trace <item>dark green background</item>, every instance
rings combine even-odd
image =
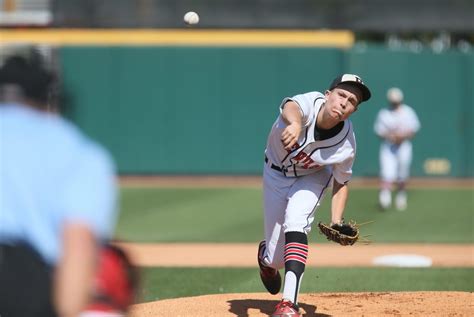
[[[435,158],[448,159],[452,168],[446,176],[474,176],[473,149],[474,131],[473,122],[474,53],[449,52],[445,53],[394,51],[376,47],[366,48],[356,47],[350,50],[325,48],[203,47],[62,47],[60,51],[61,69],[71,118],[89,134],[105,145],[115,157],[121,174],[260,174],[266,137],[278,113],[279,102],[285,97],[314,90],[323,92],[334,77],[342,72],[352,72],[361,75],[372,90],[373,96],[353,117],[358,144],[358,154],[354,169],[355,176],[376,176],[378,172],[378,149],[379,141],[373,132],[373,124],[377,111],[386,104],[384,95],[389,87],[398,86],[404,91],[407,103],[416,109],[423,127],[414,141],[413,175],[426,176],[423,166],[425,160]]]

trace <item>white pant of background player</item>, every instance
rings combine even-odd
[[[407,140],[398,145],[387,142],[383,142],[381,145],[379,154],[380,166],[380,175],[382,182],[389,184],[400,183],[406,183],[409,176],[412,157],[412,143]],[[384,188],[380,193],[380,198],[379,196],[380,203],[383,208],[388,208],[391,204],[392,200],[390,188]],[[406,208],[407,202],[406,192],[403,190],[397,193],[395,204],[400,211]]]
[[[281,172],[274,170],[267,164],[264,169],[263,178],[264,211],[265,215],[265,239],[267,246],[264,261],[267,265],[277,269],[285,268],[284,256],[285,232],[302,232],[307,234],[310,232],[316,210],[322,200],[325,191],[332,179],[332,171],[330,165],[315,173],[298,177],[286,177]],[[293,294],[283,294],[287,298],[293,298]]]

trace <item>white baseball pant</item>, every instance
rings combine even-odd
[[[402,182],[406,181],[409,177],[410,169],[412,158],[412,145],[410,141],[405,141],[398,146],[385,142],[381,144],[379,155],[381,171],[380,172],[381,179],[386,182],[392,183],[397,181]]]
[[[267,265],[277,269],[284,268],[284,258],[285,232],[295,231],[300,232],[309,233],[313,222],[316,210],[322,200],[325,190],[329,185],[332,178],[332,171],[331,167],[327,167],[315,173],[298,177],[285,177],[283,173],[273,169],[267,164],[265,164],[263,176],[264,216],[264,221],[266,248],[266,253],[264,257],[264,261]]]

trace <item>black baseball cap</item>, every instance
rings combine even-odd
[[[342,74],[333,80],[328,90],[332,90],[342,83],[346,83],[354,85],[358,87],[362,92],[362,102],[365,101],[369,100],[371,96],[371,93],[369,89],[358,75],[350,74]]]

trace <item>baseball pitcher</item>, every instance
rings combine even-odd
[[[356,142],[352,123],[348,118],[358,109],[361,103],[368,100],[372,94],[359,76],[351,74],[345,74],[336,78],[324,93],[316,91],[300,94],[290,98],[284,98],[280,106],[280,113],[272,127],[267,142],[263,175],[264,209],[264,224],[265,240],[260,242],[258,250],[258,260],[262,282],[270,294],[276,294],[281,290],[282,280],[278,269],[284,268],[284,286],[282,300],[277,306],[273,316],[300,316],[297,301],[308,254],[308,236],[317,209],[327,188],[332,185],[331,227],[337,231],[348,227],[343,223],[343,216],[348,194],[348,183],[351,178],[356,149]]]

